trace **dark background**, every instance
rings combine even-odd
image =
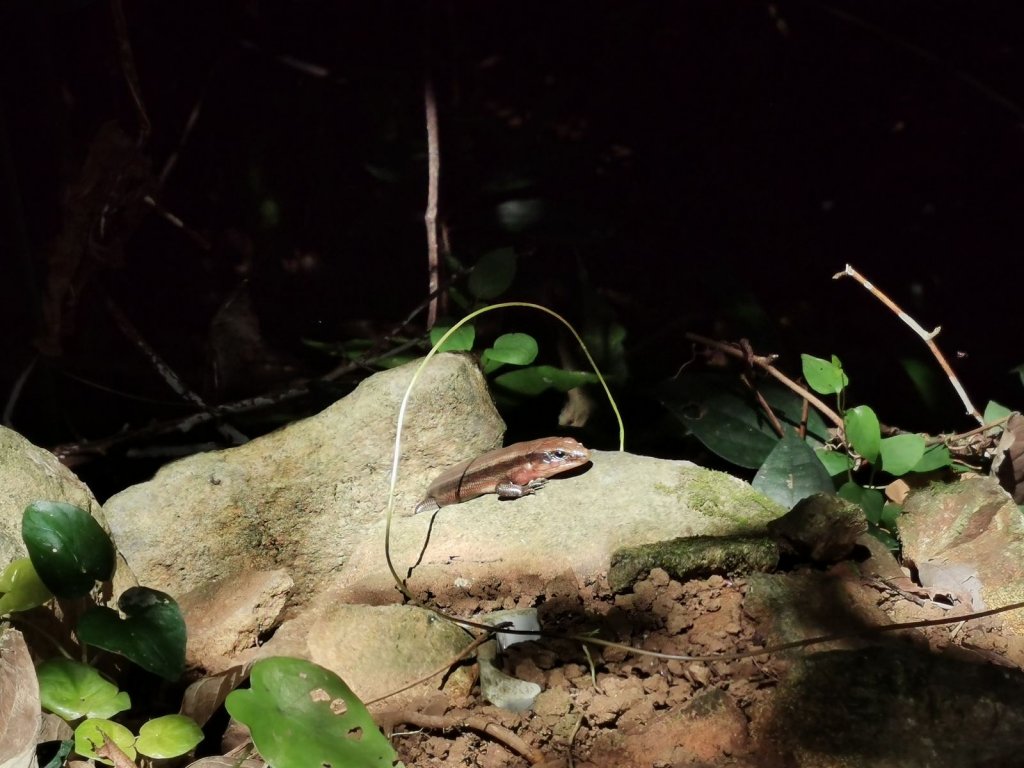
[[[118,311],[194,390],[218,404],[321,374],[339,364],[310,343],[379,338],[400,323],[426,297],[424,80],[432,77],[440,109],[442,206],[454,256],[467,266],[491,249],[512,246],[520,254],[517,280],[505,297],[541,301],[585,324],[598,318],[624,327],[630,376],[619,381],[636,450],[685,455],[650,390],[694,356],[687,329],[728,340],[749,338],[756,352],[781,354],[780,367],[798,375],[800,352],[841,357],[852,380],[852,401],[872,403],[884,422],[935,433],[975,427],[918,337],[853,281],[830,279],[849,262],[931,329],[980,409],[992,398],[1020,407],[1021,265],[1024,228],[1024,88],[1019,11],[1016,3],[884,0],[834,3],[679,0],[672,2],[124,2],[123,11],[150,131],[143,140],[109,3],[0,1],[0,387],[8,424],[42,446],[91,441],[196,411],[169,388],[113,317]],[[153,471],[162,435],[75,456],[74,466],[104,495]],[[348,376],[238,426],[250,435],[322,406],[349,389],[359,376]],[[245,305],[246,333],[258,317],[260,338],[241,356],[238,335],[218,336],[218,311]],[[518,316],[487,321],[483,331],[532,330],[556,364],[551,325]],[[521,409],[551,433],[560,399],[541,399]],[[588,440],[599,447],[615,441],[607,420],[597,417]],[[186,224],[187,233],[139,202],[144,193]],[[184,439],[223,445],[221,433]],[[422,332],[422,314],[405,335]]]

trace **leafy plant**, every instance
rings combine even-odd
[[[80,616],[75,633],[80,644],[119,654],[148,671],[170,680],[179,678],[184,668],[186,638],[184,621],[175,600],[164,593],[144,587],[128,588],[117,601],[124,618],[111,608],[96,604],[81,612],[80,600],[90,594],[98,583],[108,581],[113,575],[115,560],[113,542],[93,517],[72,504],[41,501],[27,505],[22,517],[22,537],[30,556],[10,563],[0,576],[0,615],[15,614],[36,608],[55,598],[61,617]],[[130,696],[89,664],[63,656],[41,662],[36,670],[41,707],[71,722],[80,721],[75,731],[75,750],[86,758],[98,758],[96,751],[107,737],[134,759],[136,752],[154,758],[184,755],[202,740],[202,732],[193,721],[180,715],[158,718],[143,724],[138,739],[125,727],[109,719],[130,708]]]
[[[251,670],[251,688],[232,691],[224,702],[230,715],[249,727],[254,742],[261,756],[276,768],[301,768],[312,765],[328,765],[364,768],[395,765],[397,756],[361,701],[337,675],[311,662],[293,658],[274,657],[258,661]]]
[[[843,421],[841,444],[846,457],[845,466],[846,481],[838,490],[839,495],[861,506],[874,533],[891,547],[899,546],[895,535],[900,508],[875,487],[880,474],[897,477],[917,472],[927,472],[952,465],[949,451],[944,445],[937,443],[929,447],[924,437],[918,434],[899,434],[883,438],[879,418],[868,405],[860,405],[844,410],[844,397],[849,381],[838,358],[833,355],[830,361],[804,354],[802,358],[804,378],[812,389],[821,394],[834,395]],[[869,471],[866,484],[855,480],[853,471],[858,460],[865,462]],[[825,465],[835,468],[836,464],[830,460]]]

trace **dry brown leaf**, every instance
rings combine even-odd
[[[992,473],[998,480],[1000,484],[1013,498],[1016,504],[1024,504],[1024,416],[1015,411],[1008,419],[1005,425],[1003,434],[996,449],[996,456],[992,466]]]
[[[247,664],[230,668],[216,675],[203,678],[191,684],[186,690],[182,700],[181,713],[195,720],[202,728],[223,703],[227,695],[248,677],[252,664]]]
[[[0,768],[26,768],[36,765],[36,745],[41,713],[38,684],[34,667],[22,633],[8,628],[0,637]]]

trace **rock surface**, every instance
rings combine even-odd
[[[898,520],[905,558],[919,569],[928,565],[935,579],[943,570],[951,572],[962,586],[958,599],[968,603],[975,601],[975,611],[1024,601],[1024,517],[1014,501],[992,477],[968,476],[956,483],[937,484],[911,492],[904,505],[904,513]],[[1024,613],[1015,610],[1003,616],[1019,636],[1024,636]]]
[[[295,597],[302,603],[334,577],[385,511],[397,409],[416,364],[411,364],[367,378],[351,394],[316,415],[236,448],[193,456],[163,467],[152,480],[129,488],[108,500],[105,511],[119,549],[145,585],[179,595],[200,585],[245,571],[285,568],[296,581]],[[464,356],[441,355],[425,370],[410,401],[405,428],[396,509],[412,509],[429,478],[448,465],[496,446],[504,429],[478,367]]]

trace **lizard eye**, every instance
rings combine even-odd
[[[568,453],[563,449],[556,449],[550,452],[554,458],[559,460],[563,460],[568,457]]]

